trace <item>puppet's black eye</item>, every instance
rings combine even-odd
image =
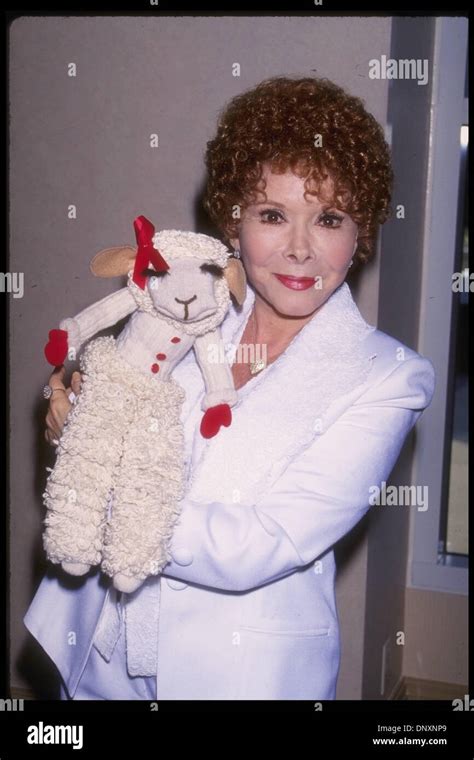
[[[210,263],[205,263],[199,266],[202,271],[209,272],[214,275],[218,277],[222,276],[224,272],[223,268],[218,265]]]
[[[142,271],[142,276],[149,277],[153,276],[156,277],[160,277],[164,275],[169,274],[169,270],[163,270],[157,271],[153,269],[149,268],[147,268]]]

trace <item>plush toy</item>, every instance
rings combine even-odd
[[[214,359],[224,355],[220,327],[230,304],[231,293],[239,305],[245,300],[246,282],[243,266],[218,240],[203,234],[165,229],[156,234],[154,226],[142,215],[133,220],[138,247],[123,246],[100,250],[89,265],[95,276],[110,277],[128,274],[128,285],[90,306],[72,318],[62,320],[58,329],[51,330],[44,350],[47,361],[56,366],[75,356],[87,340],[80,358],[82,389],[68,416],[57,449],[57,459],[49,474],[43,498],[47,509],[43,542],[48,559],[73,575],[82,575],[99,562],[118,590],[131,593],[149,576],[159,574],[171,557],[169,547],[184,490],[184,437],[181,413],[185,395],[170,373],[192,346],[204,377],[206,392],[200,407],[205,411],[199,431],[206,439],[216,435],[221,426],[231,425],[231,408],[238,399],[228,362]],[[132,314],[119,336],[90,339],[99,331]],[[112,507],[108,509],[108,499],[113,494]]]

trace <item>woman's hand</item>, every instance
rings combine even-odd
[[[49,400],[49,406],[46,418],[46,422],[45,439],[50,445],[57,446],[62,433],[64,423],[71,408],[72,404],[68,397],[72,390],[77,396],[80,392],[81,386],[81,374],[77,371],[74,372],[71,379],[71,385],[67,389],[64,384],[65,368],[63,364],[59,369],[55,369],[51,375],[48,382],[53,390],[53,392]]]

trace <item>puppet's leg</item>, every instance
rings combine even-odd
[[[130,401],[121,386],[119,374],[113,372],[113,363],[107,359],[115,350],[112,337],[96,339],[87,344],[81,357],[82,387],[76,404],[69,414],[57,449],[56,462],[48,478],[44,498],[47,509],[43,542],[48,558],[54,563],[60,563],[67,572],[76,575],[81,575],[88,571],[90,566],[99,564],[102,558],[103,538],[107,516],[107,502],[122,451],[123,429],[126,423]]]
[[[114,578],[114,586],[119,590],[130,594],[150,575],[158,575],[171,558],[169,548],[174,526],[180,511],[179,501],[184,494],[184,433],[180,415],[185,392],[174,380],[167,382],[147,383],[138,402],[135,420],[129,427],[124,440],[124,448],[116,482],[110,520],[106,528],[104,542],[102,570]]]

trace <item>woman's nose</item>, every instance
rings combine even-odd
[[[314,243],[310,235],[305,227],[299,226],[293,230],[290,236],[287,249],[288,253],[288,257],[296,261],[303,262],[308,259],[315,258]]]
[[[311,260],[315,258],[314,254],[309,251],[304,251],[299,249],[295,250],[288,254],[288,258],[302,263],[308,260]]]

